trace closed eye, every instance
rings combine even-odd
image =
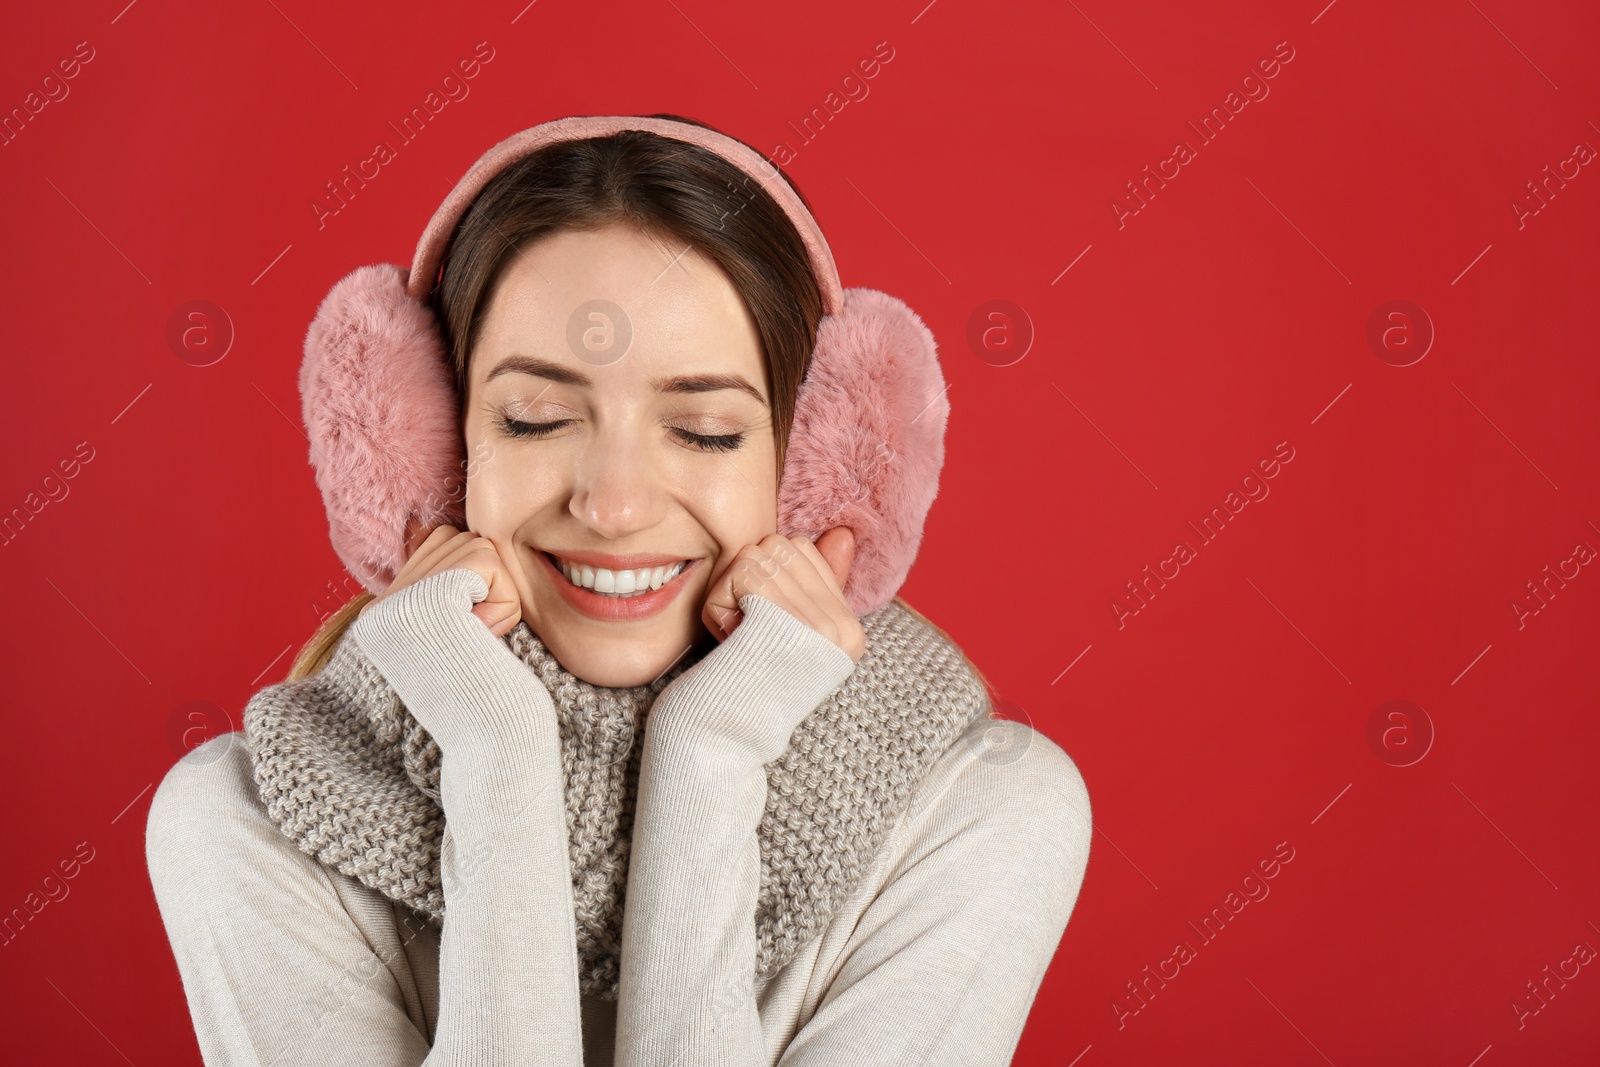
[[[574,420],[562,420],[545,423],[530,423],[499,415],[496,420],[501,430],[510,436],[518,438],[542,438],[571,423]]]
[[[541,439],[571,424],[574,420],[560,420],[544,423],[530,423],[500,415],[495,418],[500,430],[513,438],[528,439]],[[708,451],[725,452],[736,450],[742,446],[745,437],[743,433],[720,435],[704,435],[673,427],[673,432],[686,442]]]

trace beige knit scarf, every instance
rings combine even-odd
[[[954,644],[897,600],[861,619],[867,646],[849,679],[797,725],[784,754],[766,765],[769,792],[758,831],[761,867],[756,917],[758,990],[815,937],[852,891],[927,772],[972,721],[991,712],[987,689]],[[438,747],[346,631],[323,668],[309,677],[268,686],[251,697],[243,716],[259,792],[272,821],[301,850],[442,926],[446,904],[438,865],[445,816],[440,805]],[[587,683],[564,669],[525,623],[520,622],[501,639],[539,676],[558,712],[582,994],[617,999],[622,912],[643,734],[655,695],[711,650],[701,645],[650,685],[612,689]]]

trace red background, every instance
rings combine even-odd
[[[349,589],[329,542],[300,424],[296,379],[304,330],[327,287],[360,263],[407,262],[426,219],[469,163],[502,136],[565,114],[676,112],[704,119],[770,152],[784,142],[849,284],[884,289],[916,308],[938,337],[952,405],[948,466],[905,597],[952,633],[1024,718],[1071,753],[1089,783],[1097,832],[1081,897],[1022,1036],[1017,1064],[1580,1064],[1600,1053],[1600,965],[1587,965],[1520,1028],[1512,1002],[1583,943],[1599,948],[1595,664],[1600,578],[1588,565],[1520,624],[1513,602],[1582,543],[1600,549],[1594,322],[1600,167],[1587,165],[1521,226],[1511,203],[1582,142],[1600,149],[1595,5],[1488,0],[1201,5],[1082,3],[577,4],[210,4],[114,1],[15,8],[0,35],[0,109],[16,107],[84,40],[95,56],[0,154],[8,252],[0,263],[10,345],[0,509],[21,508],[82,441],[94,450],[59,499],[9,533],[0,562],[10,712],[0,771],[8,828],[0,907],[9,912],[85,840],[95,857],[0,953],[8,1063],[198,1063],[186,1005],[144,870],[143,829],[151,788],[181,752],[171,727],[192,700],[238,713]],[[470,88],[320,230],[308,205],[482,40],[496,51]],[[190,299],[219,304],[236,333],[225,359],[194,367],[167,342],[168,319]],[[1395,367],[1367,342],[1368,318],[1391,299],[1420,305],[1437,335],[1421,361]],[[1210,145],[1188,130],[1282,41],[1295,55]],[[1190,929],[1282,841],[1295,856],[1212,944]],[[1211,545],[1189,531],[1282,441],[1295,455]],[[974,311],[991,299],[1014,303],[1035,334],[1023,359],[966,341]],[[1198,155],[1120,228],[1111,201],[1183,138]],[[807,143],[792,128],[886,40],[894,57]],[[1381,755],[1416,750],[1420,719],[1375,748],[1368,721],[1390,699],[1421,706],[1436,736],[1420,762],[1395,767]],[[1110,604],[1183,537],[1199,554],[1121,626]],[[1114,1004],[1182,938],[1198,955],[1121,1025]]]

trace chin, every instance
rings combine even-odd
[[[615,639],[611,640],[599,639],[581,640],[575,647],[558,638],[545,642],[552,654],[564,668],[580,679],[594,685],[610,688],[626,688],[648,684],[662,675],[675,663],[684,651],[683,646],[665,647],[655,641],[644,643]]]

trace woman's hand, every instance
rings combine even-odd
[[[701,618],[718,641],[727,640],[742,619],[739,598],[748,593],[758,594],[784,608],[844,650],[852,659],[858,662],[866,649],[863,628],[841,592],[854,559],[855,539],[848,527],[839,526],[822,533],[815,544],[806,537],[788,537],[775,533],[741,549],[727,567],[712,580]]]
[[[385,597],[436,573],[455,568],[471,569],[484,578],[488,586],[488,593],[484,600],[473,606],[472,613],[480,618],[496,638],[508,633],[521,618],[520,594],[510,577],[511,573],[492,541],[472,531],[459,531],[450,525],[440,525],[417,544],[418,533],[413,531],[407,542],[412,545],[410,555],[390,586],[381,594],[362,608],[362,614]]]

